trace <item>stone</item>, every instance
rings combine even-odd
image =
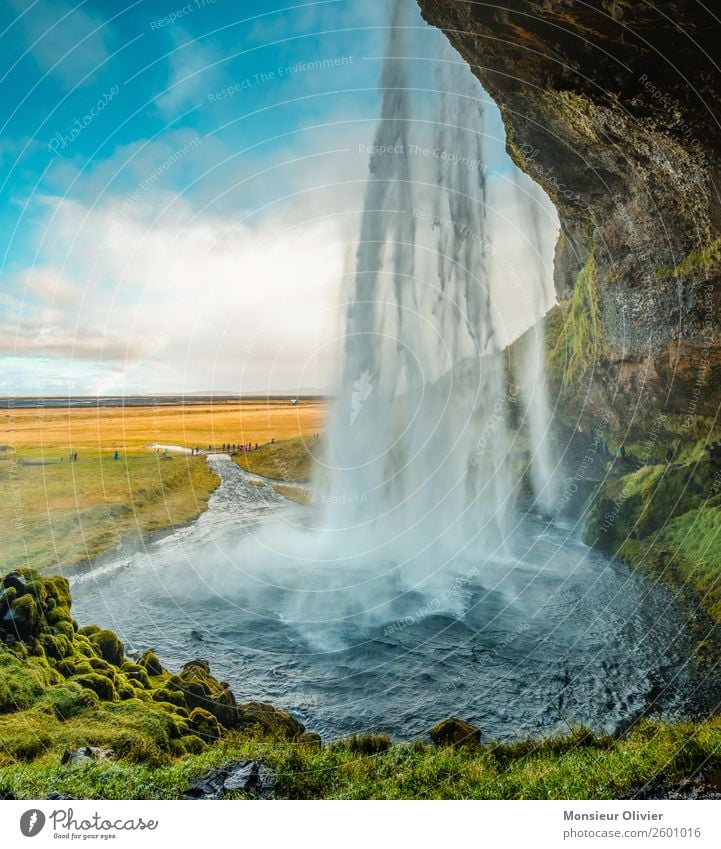
[[[264,763],[254,760],[242,762],[233,762],[222,768],[214,769],[197,779],[186,792],[186,798],[206,800],[213,800],[222,798],[227,792],[240,792],[253,793],[263,796],[271,793],[275,790],[276,782],[275,773]]]
[[[449,746],[476,745],[480,743],[480,730],[474,726],[456,717],[451,716],[435,725],[429,732],[431,739],[436,746]]]
[[[115,757],[114,749],[105,749],[98,747],[83,746],[75,750],[66,749],[61,758],[61,764],[72,766],[96,760],[104,761],[111,760]]]
[[[26,591],[28,582],[26,578],[18,572],[12,572],[5,576],[3,582],[3,586],[7,589],[11,588],[16,590],[19,595]]]
[[[224,781],[224,790],[229,791],[247,791],[250,787],[254,785],[257,775],[257,764],[253,761],[241,765],[236,769],[230,773]]]

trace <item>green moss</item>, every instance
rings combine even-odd
[[[684,581],[693,586],[695,590],[701,594],[705,607],[715,621],[721,622],[721,510],[717,507],[705,506],[688,511],[669,522],[662,535],[663,542],[669,545],[675,557],[679,574]]]
[[[186,701],[182,692],[178,690],[173,690],[163,687],[152,692],[152,697],[154,701],[163,702],[171,704],[180,707],[186,707]]]
[[[94,672],[74,676],[71,680],[75,681],[81,686],[89,689],[96,693],[99,698],[103,701],[115,701],[118,697],[112,680],[105,676]]]
[[[189,719],[189,727],[202,739],[208,741],[213,741],[219,738],[221,734],[221,729],[216,717],[207,711],[200,708],[196,708],[192,710]]]
[[[73,655],[74,651],[73,645],[70,639],[63,635],[56,635],[45,633],[40,635],[39,639],[47,656],[56,660],[61,661]]]
[[[706,245],[702,245],[691,252],[678,263],[671,266],[663,266],[657,269],[655,276],[658,280],[670,279],[684,276],[695,271],[707,271],[713,267],[721,264],[721,237],[717,237]]]
[[[124,654],[124,646],[114,633],[108,630],[100,630],[90,635],[90,640],[97,650],[102,658],[108,663],[118,667],[122,665]]]
[[[152,650],[148,650],[143,653],[138,662],[139,665],[146,670],[147,674],[151,676],[158,676],[162,675],[164,670],[160,661],[156,654]]]
[[[548,350],[547,361],[549,375],[560,381],[564,387],[577,386],[585,374],[601,357],[604,349],[599,312],[595,244],[591,240],[585,265],[579,273],[570,300],[561,303],[558,311],[547,323],[546,334]]]
[[[35,599],[32,595],[26,593],[17,597],[12,603],[11,607],[15,629],[21,639],[26,640],[35,635],[39,632],[41,621],[40,611]]]
[[[7,713],[22,710],[33,704],[45,691],[50,683],[49,673],[43,669],[22,661],[14,654],[0,647],[0,713]]]

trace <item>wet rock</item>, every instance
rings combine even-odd
[[[57,801],[65,800],[68,798],[63,795],[57,791],[53,790],[48,794],[47,799]]]
[[[431,739],[436,746],[447,746],[476,745],[480,743],[480,730],[474,726],[456,717],[449,717],[435,725],[429,732]]]
[[[22,594],[26,591],[28,582],[26,578],[17,572],[12,572],[5,576],[3,582],[3,586],[7,589],[15,589],[18,595]]]
[[[213,800],[222,798],[227,792],[239,792],[254,793],[262,796],[270,794],[275,790],[276,782],[274,772],[266,765],[258,761],[253,760],[244,762],[235,762],[221,768],[211,770],[194,782],[185,794],[187,798],[203,800]]]
[[[116,756],[112,749],[105,749],[98,747],[83,746],[75,750],[68,749],[62,754],[61,763],[64,765],[76,765],[96,760],[104,761],[111,760]]]

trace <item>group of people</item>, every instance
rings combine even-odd
[[[247,453],[254,449],[252,443],[248,442],[249,443],[237,444],[233,443],[223,444],[222,449],[223,451],[227,451],[229,453],[236,453],[238,452]],[[255,444],[255,450],[257,450],[259,446],[257,442]]]
[[[253,443],[249,442],[247,443],[223,443],[220,449],[224,452],[231,453],[236,453],[241,452],[246,453],[258,449],[260,443],[256,442],[253,448]],[[200,455],[202,450],[198,447],[194,447],[191,451],[192,456]],[[207,448],[207,452],[211,453],[214,449],[210,443]]]

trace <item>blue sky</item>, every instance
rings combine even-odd
[[[386,35],[387,4],[359,4],[349,0],[314,2],[235,2],[218,0],[111,2],[107,0],[7,0],[0,8],[0,122],[0,394],[229,390],[317,386],[328,381],[323,361],[337,348],[343,284],[350,270],[368,158],[359,149],[371,140],[380,102],[376,88]],[[443,36],[425,26],[411,1],[419,82],[433,71],[424,59]],[[496,170],[503,173],[501,124],[493,110],[492,131],[498,139]]]

